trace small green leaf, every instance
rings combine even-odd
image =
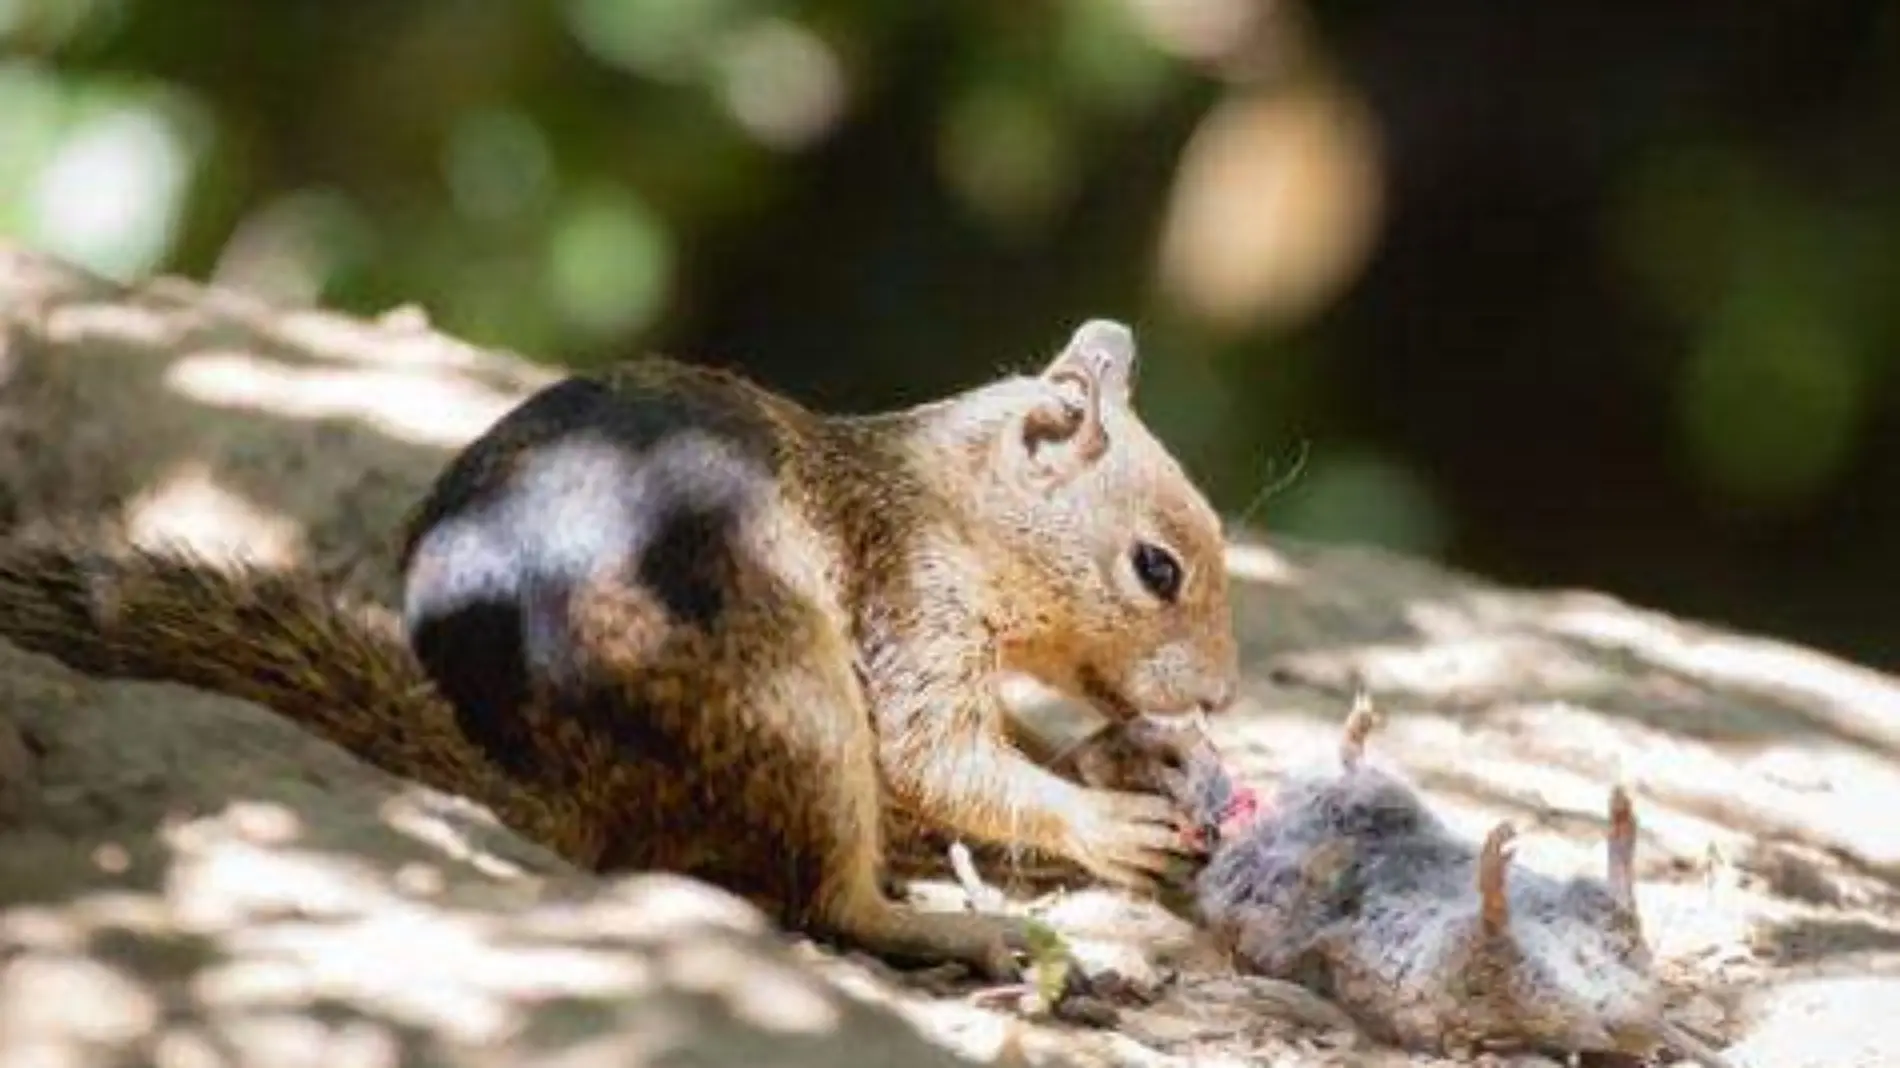
[[[1065,942],[1054,929],[1038,921],[1030,920],[1027,935],[1033,985],[1037,1000],[1036,1011],[1044,1013],[1050,1012],[1060,1000],[1066,987],[1072,961]]]

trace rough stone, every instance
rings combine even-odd
[[[1032,905],[1097,956],[1156,977],[1178,972],[1158,1003],[1126,1014],[1119,1035],[1016,1020],[772,933],[751,909],[705,885],[660,875],[592,880],[500,829],[477,807],[379,772],[252,705],[171,685],[93,680],[0,644],[0,1066],[523,1065],[928,1065],[966,1062],[1113,1064],[1425,1064],[1284,1024],[1237,979],[1212,967],[1194,932],[1149,906],[1097,890]],[[1241,776],[1263,779],[1332,743],[1354,686],[1372,687],[1390,718],[1379,748],[1419,780],[1448,818],[1474,833],[1504,815],[1519,823],[1522,861],[1558,871],[1599,864],[1601,797],[1616,778],[1631,784],[1642,822],[1638,896],[1689,1023],[1730,1045],[1740,1064],[1900,1063],[1900,1021],[1871,1007],[1900,999],[1900,681],[1811,650],[1684,621],[1591,592],[1520,590],[1373,550],[1305,545],[1240,532],[1230,556],[1247,677],[1244,702],[1215,729]],[[360,591],[387,601],[396,590],[389,535],[445,456],[551,372],[436,334],[412,311],[367,321],[318,311],[284,312],[173,278],[122,288],[19,250],[0,249],[0,529],[44,522],[101,524],[133,537],[327,568]],[[1041,707],[1054,730],[1076,718],[1060,703]]]

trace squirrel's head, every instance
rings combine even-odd
[[[990,414],[979,460],[987,515],[997,519],[985,534],[1001,551],[992,594],[1003,664],[1088,701],[1113,719],[1222,710],[1236,698],[1238,671],[1220,518],[1181,466],[1136,415],[1131,402],[1136,348],[1131,330],[1116,322],[1092,319],[1077,328],[1062,351],[1038,374],[1000,382],[981,402]]]

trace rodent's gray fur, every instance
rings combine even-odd
[[[1261,805],[1255,820],[1216,843],[1192,887],[1195,910],[1246,971],[1299,983],[1337,1003],[1371,1037],[1409,1048],[1447,1053],[1496,1048],[1644,1054],[1666,1046],[1713,1067],[1727,1063],[1704,1044],[1664,1020],[1664,991],[1656,979],[1632,893],[1634,813],[1621,787],[1610,791],[1604,877],[1555,878],[1509,862],[1510,825],[1500,823],[1481,845],[1461,837],[1432,812],[1410,782],[1364,758],[1364,742],[1377,717],[1363,696],[1348,717],[1337,763],[1290,776]],[[1233,788],[1211,745],[1137,723],[1119,729],[1117,774],[1155,779],[1209,829],[1217,829]],[[1166,754],[1141,770],[1129,751]]]

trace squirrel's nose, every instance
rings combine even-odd
[[[1198,701],[1198,709],[1204,713],[1216,713],[1224,711],[1236,702],[1238,695],[1238,683],[1236,679],[1226,678],[1216,683],[1207,694]]]

